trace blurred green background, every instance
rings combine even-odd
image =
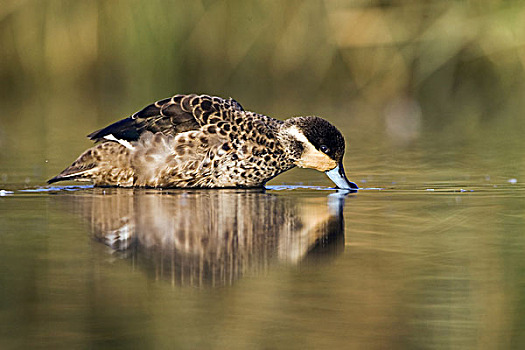
[[[509,150],[523,150],[524,117],[525,5],[522,1],[343,1],[339,0],[307,1],[177,1],[133,0],[121,1],[1,0],[0,6],[0,182],[37,184],[61,170],[89,145],[86,134],[132,113],[153,101],[178,93],[204,93],[235,98],[247,109],[279,118],[315,114],[329,119],[344,131],[351,150],[345,161],[354,163],[353,172],[361,177],[382,165],[374,164],[373,155],[418,148],[421,143],[430,142],[444,150],[458,151],[459,147],[471,147],[495,158]],[[525,167],[516,157],[506,157],[504,162],[491,165],[498,169],[512,163],[521,171]]]

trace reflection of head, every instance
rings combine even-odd
[[[73,199],[83,214],[91,223],[94,237],[128,256],[132,254],[138,263],[153,270],[157,274],[181,284],[208,284],[219,285],[230,284],[248,271],[264,269],[270,260],[301,261],[313,247],[325,246],[327,242],[341,242],[327,237],[343,237],[342,216],[333,214],[326,204],[326,197],[319,198],[321,203],[304,203],[293,198],[265,193],[260,190],[151,191],[143,190],[105,189],[105,195],[101,195],[102,189],[93,189],[94,193],[90,196],[66,196]]]

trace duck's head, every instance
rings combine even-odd
[[[310,116],[306,117],[297,117],[286,120],[280,128],[281,139],[286,143],[295,165],[304,168],[309,168],[324,172],[335,183],[338,188],[345,189],[357,190],[358,186],[346,178],[342,162],[345,149],[345,143],[344,138],[337,128],[324,119],[317,117]]]

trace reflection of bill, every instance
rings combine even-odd
[[[124,256],[131,256],[137,264],[142,265],[147,269],[153,267],[156,277],[167,278],[178,284],[203,284],[222,285],[231,283],[247,272],[264,270],[274,261],[296,263],[304,260],[306,256],[313,257],[332,255],[344,247],[344,228],[342,214],[344,195],[329,196],[327,205],[327,196],[303,198],[269,194],[259,190],[154,191],[150,190],[96,189],[90,194],[66,196],[74,201],[74,207],[90,222],[93,236]]]

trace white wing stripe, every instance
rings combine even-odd
[[[129,149],[133,149],[134,148],[129,141],[121,139],[117,139],[113,134],[109,134],[104,136],[104,139],[112,141],[115,141],[127,148]]]

